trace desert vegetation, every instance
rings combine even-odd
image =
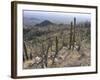
[[[44,20],[44,21],[35,25],[31,25],[31,27],[23,28],[23,68],[26,69],[31,69],[46,68],[50,68],[69,67],[86,66],[90,66],[91,64],[91,58],[90,60],[91,53],[90,55],[91,47],[91,32],[90,34],[91,25],[89,21],[81,22],[77,22],[77,18],[75,16],[72,21],[70,23],[62,24],[57,24],[52,22],[48,20]],[[28,24],[27,26],[29,26]]]

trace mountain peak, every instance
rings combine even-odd
[[[44,26],[53,25],[55,23],[52,23],[52,22],[48,20],[44,20],[44,21],[40,23],[35,25],[36,26]]]

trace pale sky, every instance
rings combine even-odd
[[[48,20],[54,23],[59,24],[61,23],[66,24],[71,22],[71,20],[72,22],[75,16],[78,23],[79,22],[91,21],[91,14],[87,13],[77,13],[63,12],[57,12],[43,11],[33,11],[35,10],[31,11],[32,10],[28,11],[30,10],[24,10],[23,13],[24,18],[27,17],[25,18],[37,20],[39,22],[41,22],[45,20]]]

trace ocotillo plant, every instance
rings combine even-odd
[[[28,59],[27,49],[24,41],[23,43],[24,47],[24,51],[26,59],[28,60],[29,58]]]

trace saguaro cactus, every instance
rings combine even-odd
[[[78,40],[78,44],[77,42],[78,46],[77,51],[79,51],[81,47],[81,40],[82,36],[81,38],[82,34],[81,36],[81,30],[80,32],[82,25],[80,25],[78,29],[78,37],[79,35]]]
[[[25,61],[25,57],[23,53],[23,61]]]
[[[74,26],[73,33],[73,49],[74,47],[75,43],[74,45],[75,41],[75,32],[76,22],[76,18],[74,16],[74,24],[73,28]]]
[[[48,52],[50,47],[50,43],[48,41],[48,44],[45,55],[45,65],[47,68],[48,64]]]
[[[53,43],[52,39],[49,40],[50,44],[50,48],[52,52],[52,47]]]
[[[40,67],[44,68],[44,55],[45,53],[44,48],[44,44],[42,43],[41,42],[42,46],[41,44],[42,50],[41,50],[42,62],[42,66]]]
[[[31,52],[30,54],[30,60],[34,59],[33,58],[33,56]]]
[[[73,32],[72,31],[73,23],[71,21],[70,33],[70,40],[69,45],[69,49],[71,49],[72,44],[72,40]]]
[[[24,51],[26,59],[28,60],[29,58],[28,59],[27,49],[24,41],[23,43],[24,47]]]
[[[76,31],[75,33],[76,23],[76,18],[74,18],[74,25],[72,21],[71,23],[70,32],[70,40],[69,45],[69,49],[74,49],[75,45],[74,42],[75,44],[75,37]]]
[[[55,58],[58,53],[58,39],[56,35],[56,47]]]
[[[55,54],[53,60],[53,65],[55,60],[55,59],[58,53],[58,39],[56,35],[56,40],[55,41],[56,45],[56,49]]]

